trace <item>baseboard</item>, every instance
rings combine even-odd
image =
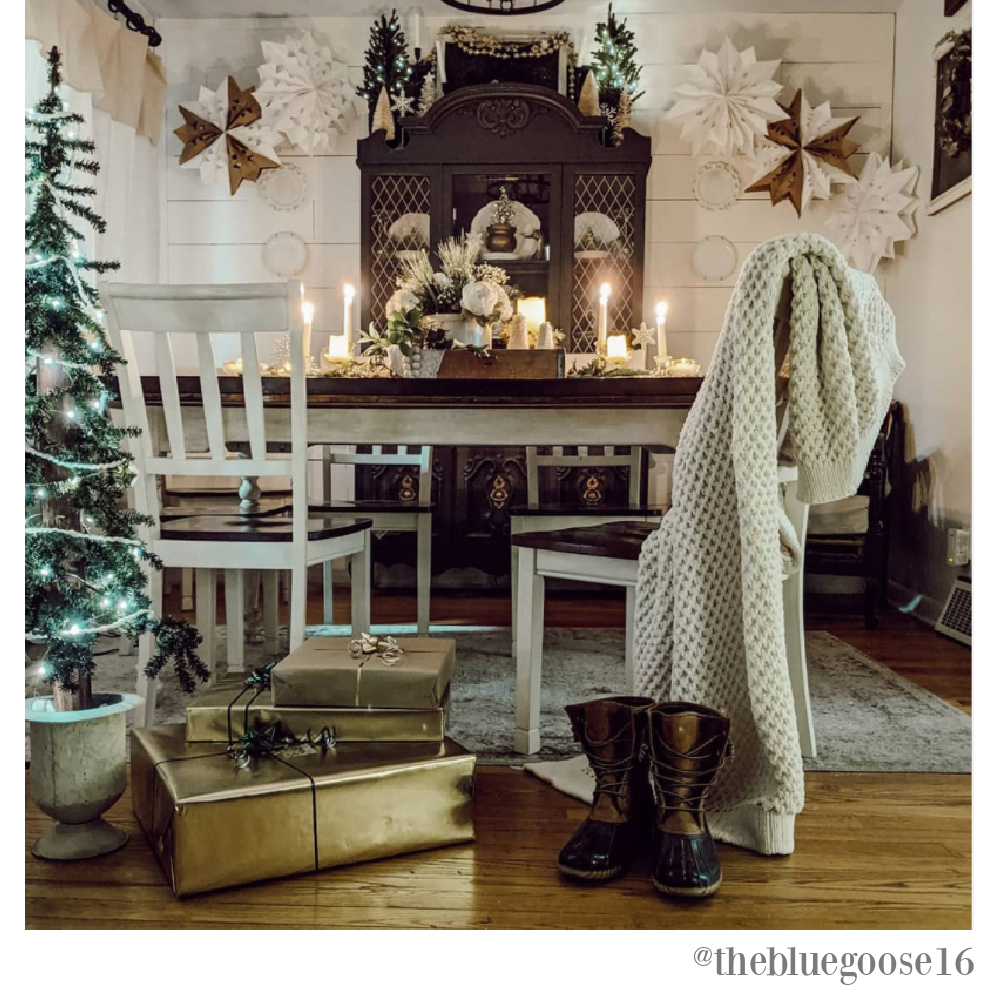
[[[907,587],[894,581],[888,581],[887,596],[890,604],[902,611],[932,625],[936,623],[943,607],[943,602],[925,595],[919,594]]]

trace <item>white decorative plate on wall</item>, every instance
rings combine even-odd
[[[730,208],[736,201],[742,189],[742,179],[735,167],[725,161],[711,161],[700,167],[696,172],[693,179],[693,189],[694,197],[702,207],[711,210],[722,210]]]
[[[300,275],[305,269],[308,259],[308,249],[304,241],[295,232],[283,231],[274,234],[265,242],[262,253],[264,265],[269,272],[280,278],[288,278]]]
[[[510,204],[514,212],[512,223],[516,228],[517,247],[512,256],[502,255],[498,252],[487,251],[484,255],[487,259],[499,260],[504,259],[521,259],[534,257],[537,253],[538,243],[536,239],[525,240],[526,235],[540,231],[540,218],[520,201],[511,200]],[[470,232],[480,235],[485,241],[487,228],[491,223],[493,211],[498,202],[494,200],[489,202],[476,213],[470,225]]]
[[[296,165],[286,163],[277,169],[264,171],[257,185],[263,201],[276,211],[291,211],[303,204],[309,194],[309,181],[307,175]]]
[[[738,252],[735,245],[725,237],[716,235],[706,237],[696,244],[692,254],[692,268],[698,276],[707,281],[722,281],[734,273],[738,262]]]

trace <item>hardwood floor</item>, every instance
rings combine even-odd
[[[561,879],[554,866],[556,853],[585,815],[587,807],[508,767],[483,767],[476,772],[476,843],[228,890],[180,901],[174,899],[132,815],[128,792],[107,816],[132,834],[124,850],[98,860],[68,864],[35,860],[29,847],[50,822],[26,797],[26,926],[33,928],[430,927],[453,928],[871,928],[962,929],[971,927],[971,780],[968,775],[806,773],[806,807],[797,824],[795,854],[769,859],[720,844],[725,882],[716,897],[693,903],[668,902],[654,892],[642,863],[625,879],[601,886],[578,886]],[[971,711],[970,652],[914,619],[893,613],[878,632],[866,632],[860,619],[811,617],[808,627],[825,629],[962,708]],[[546,613],[549,625],[620,625],[621,601],[567,597],[551,601]],[[443,599],[432,607],[437,622],[506,624],[510,608],[502,598]],[[375,600],[375,621],[400,621],[412,616],[409,599],[388,597]]]

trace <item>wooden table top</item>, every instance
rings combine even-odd
[[[463,379],[346,378],[320,376],[306,380],[308,406],[319,408],[516,408],[609,409],[685,409],[691,406],[703,380],[699,377],[640,378]],[[261,379],[265,405],[286,408],[289,404],[288,379],[266,376]],[[242,376],[219,376],[219,385],[223,406],[243,406]],[[194,404],[201,402],[200,379],[195,375],[177,378],[180,402]],[[161,400],[159,376],[142,376],[142,384],[147,403],[156,404]]]

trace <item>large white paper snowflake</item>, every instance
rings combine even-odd
[[[348,66],[335,58],[329,47],[320,45],[312,34],[308,32],[296,37],[287,37],[283,43],[261,41],[265,63],[259,67],[260,86],[257,94],[263,106],[273,113],[279,131],[306,153],[322,152],[329,147],[331,128],[343,133],[346,115],[353,102],[353,93],[348,82]]]
[[[774,99],[783,86],[772,78],[781,61],[757,62],[753,46],[739,53],[728,37],[717,54],[703,49],[697,64],[684,67],[685,81],[674,89],[675,100],[666,117],[681,123],[681,138],[693,142],[695,155],[705,150],[729,157],[738,154],[750,154],[757,139],[766,136],[768,123],[787,117]]]
[[[909,240],[917,232],[914,215],[919,203],[915,190],[919,171],[917,167],[905,167],[899,162],[892,168],[888,159],[874,153],[869,156],[859,177],[842,191],[831,203],[833,210],[827,226],[851,266],[872,273],[880,258],[894,258],[894,243]]]
[[[216,91],[201,86],[198,101],[185,104],[180,109],[187,123],[175,132],[186,145],[180,159],[180,167],[199,170],[202,183],[209,184],[229,180],[231,193],[235,193],[242,179],[255,180],[261,169],[281,165],[275,149],[280,137],[266,111],[262,109],[251,88],[240,90],[234,79],[230,77],[222,81]]]

